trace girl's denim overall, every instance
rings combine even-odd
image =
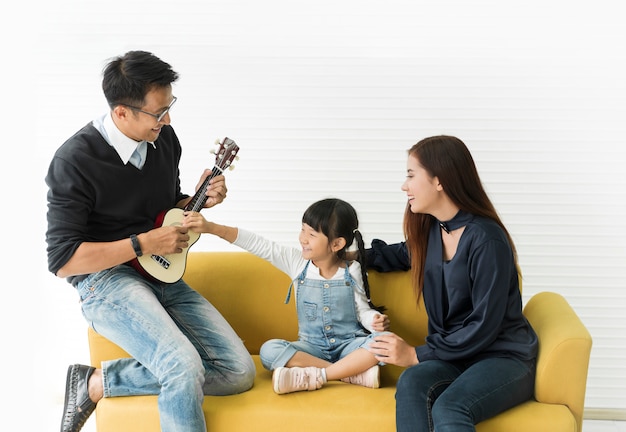
[[[262,345],[260,355],[263,366],[269,370],[284,366],[297,351],[302,351],[333,363],[349,354],[360,347],[367,348],[375,334],[371,334],[359,323],[356,310],[354,294],[354,281],[346,265],[344,280],[314,280],[305,278],[310,260],[299,276],[292,282],[286,300],[288,304],[294,284],[296,291],[296,302],[299,330],[298,341],[292,342],[276,339],[269,340]]]

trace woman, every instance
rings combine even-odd
[[[474,425],[533,397],[538,338],[522,313],[522,303],[519,288],[516,251],[512,240],[483,188],[470,152],[460,139],[449,136],[437,136],[423,139],[408,151],[407,177],[402,187],[409,197],[404,219],[405,243],[388,246],[379,240],[373,242],[367,266],[384,271],[411,269],[417,302],[422,295],[429,320],[428,335],[423,345],[413,347],[393,333],[377,336],[370,348],[380,362],[407,367],[398,380],[396,394],[396,422],[398,431],[475,431]]]

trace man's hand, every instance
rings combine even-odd
[[[189,246],[188,242],[190,238],[188,234],[188,228],[181,226],[173,226],[163,226],[138,235],[138,239],[141,247],[144,254],[163,255],[178,253],[182,253],[183,249]]]
[[[208,198],[203,208],[209,208],[214,206],[222,202],[226,198],[227,190],[225,179],[224,175],[218,175],[210,180],[209,185],[207,189],[206,195]],[[213,171],[206,168],[196,186],[196,191],[198,191],[202,185],[204,181]]]

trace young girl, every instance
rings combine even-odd
[[[339,199],[324,199],[311,205],[304,213],[299,238],[301,249],[281,246],[248,231],[207,221],[200,213],[190,212],[185,214],[183,225],[198,232],[216,235],[268,261],[293,279],[286,300],[288,304],[294,286],[299,328],[298,342],[274,339],[266,342],[261,346],[260,355],[263,366],[273,372],[273,388],[277,394],[320,389],[327,381],[337,380],[372,388],[379,388],[379,362],[369,350],[369,344],[376,335],[387,330],[389,326],[388,317],[375,309],[370,300],[367,278],[363,262],[364,252],[363,240],[358,228],[357,213],[351,205]],[[357,261],[346,261],[346,250],[356,240],[359,250]]]
[[[531,398],[533,394],[538,339],[532,328],[523,315],[514,243],[483,188],[471,154],[462,141],[452,136],[437,136],[423,139],[409,150],[407,165],[407,177],[401,189],[408,195],[404,221],[406,243],[385,246],[381,241],[371,243],[370,262],[380,271],[402,270],[411,267],[416,300],[423,297],[429,321],[429,333],[424,344],[412,347],[399,336],[391,333],[376,337],[370,348],[382,362],[407,367],[398,380],[396,395],[396,431],[475,431],[474,425]]]

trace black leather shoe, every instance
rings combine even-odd
[[[79,432],[89,417],[95,409],[96,405],[89,397],[88,388],[88,382],[90,377],[95,370],[93,367],[76,364],[68,368],[66,384],[64,410],[61,428],[61,432]]]

